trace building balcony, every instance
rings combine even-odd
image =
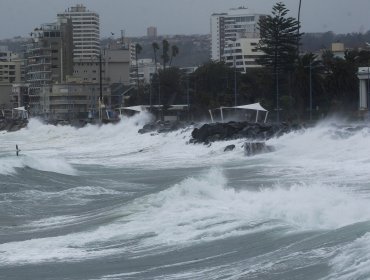
[[[91,103],[86,100],[74,100],[73,98],[67,99],[67,98],[64,100],[50,100],[45,103],[48,103],[50,106],[55,105],[63,105],[67,106],[80,105],[87,105]]]
[[[43,62],[41,63],[29,64],[24,68],[30,69],[28,68],[35,67],[39,67],[43,65],[48,65],[46,66],[50,67],[52,63],[50,62]]]

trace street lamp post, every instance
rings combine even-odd
[[[189,76],[187,76],[187,81],[186,79],[187,83],[187,109],[188,121],[190,121],[190,110],[189,105],[190,105],[189,90]]]
[[[298,16],[298,26],[297,33],[299,36],[300,32],[300,27],[301,23],[300,22],[301,6],[301,0],[299,0]],[[299,54],[299,39],[297,39],[297,54]]]
[[[236,62],[236,55],[234,55],[234,105],[236,108],[237,104],[237,77]]]
[[[275,76],[276,74],[275,78],[276,86],[276,120],[278,124],[280,121],[280,114],[279,110],[280,112],[279,103],[279,76],[277,67],[276,66]]]
[[[313,100],[312,95],[312,60],[310,60],[309,70],[309,74],[310,90],[310,109],[309,107],[310,113],[310,121],[312,121],[312,98]]]

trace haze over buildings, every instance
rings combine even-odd
[[[222,61],[244,74],[250,67],[261,67],[256,62],[257,58],[263,54],[256,49],[259,41],[258,23],[259,19],[270,13],[274,1],[265,0],[263,4],[251,0],[248,7],[240,6],[241,1],[222,2],[215,0],[209,6],[205,0],[201,3],[189,0],[186,8],[181,1],[162,2],[170,12],[165,12],[154,7],[152,2],[144,4],[139,0],[134,7],[128,2],[120,15],[115,16],[115,13],[123,2],[110,1],[104,6],[94,0],[89,1],[88,5],[74,4],[68,9],[66,3],[75,1],[68,0],[62,3],[55,1],[48,1],[46,17],[40,10],[30,13],[34,7],[24,2],[22,6],[19,0],[14,0],[13,7],[16,7],[19,15],[28,7],[26,20],[33,17],[38,23],[29,27],[24,21],[14,21],[14,27],[21,23],[27,28],[27,32],[33,39],[25,54],[26,67],[22,68],[22,62],[11,58],[12,54],[3,53],[6,63],[1,67],[7,67],[13,71],[2,71],[3,84],[7,82],[7,88],[12,83],[26,81],[28,87],[27,96],[31,97],[30,104],[35,113],[53,114],[59,110],[59,116],[68,117],[73,110],[74,116],[80,117],[95,114],[97,107],[98,90],[96,85],[101,81],[105,84],[104,88],[105,104],[110,105],[110,85],[117,84],[138,87],[140,83],[150,83],[151,78],[160,66],[153,61],[152,48],[139,58],[132,55],[135,44],[143,42],[150,46],[155,39],[159,42],[166,37],[173,44],[184,43],[184,36],[162,36],[171,33],[206,33],[207,35],[195,35],[180,48],[181,55],[187,51],[198,53],[190,47],[196,45],[206,53],[206,60]],[[302,25],[305,26],[305,13],[310,12],[311,3],[317,0],[308,3],[304,2],[302,13]],[[139,40],[131,43],[129,34],[141,27]],[[284,1],[294,17],[297,1]],[[334,10],[344,11],[347,7],[344,2],[338,0]],[[77,87],[77,83],[84,84],[91,83],[92,87]],[[197,30],[193,27],[200,17],[204,23],[197,25]],[[101,50],[100,42],[101,35],[106,36]],[[188,11],[190,16],[185,21],[182,17]],[[130,16],[140,9],[144,9],[134,17]],[[101,32],[101,23],[105,24],[105,31]],[[25,79],[22,79],[22,69],[26,72]],[[15,92],[25,92],[19,86]],[[158,38],[157,25],[162,32]],[[162,16],[156,19],[150,18],[160,14]],[[20,106],[22,98],[18,97],[17,101]],[[76,94],[72,95],[70,91],[71,87]],[[108,24],[112,26],[107,34]],[[34,4],[39,2],[44,0],[34,0]],[[195,66],[202,63],[198,63],[186,66]],[[166,15],[164,24],[162,14]],[[129,9],[130,15],[124,16]],[[113,10],[112,3],[117,4]],[[152,11],[149,16],[147,8]],[[348,16],[353,14],[347,10]],[[362,31],[367,29],[362,25]],[[184,66],[180,63],[174,66]],[[138,24],[137,18],[142,19]],[[54,86],[57,82],[61,86]],[[358,12],[357,8],[350,7]],[[177,16],[175,22],[173,16]],[[154,1],[157,5],[159,0]],[[319,14],[324,11],[320,9]],[[59,9],[54,13],[55,8]],[[42,22],[52,22],[47,24]],[[70,87],[71,82],[74,86]]]
[[[50,22],[54,20],[54,15],[76,4],[83,4],[93,11],[99,13],[101,21],[101,37],[109,37],[112,32],[118,34],[121,29],[126,30],[126,35],[130,37],[135,36],[146,36],[146,27],[155,25],[162,34],[205,34],[209,32],[209,15],[226,11],[232,7],[247,6],[251,13],[270,13],[275,0],[227,0],[154,0],[150,1],[144,0],[129,1],[117,0],[102,1],[98,0],[66,0],[62,1],[56,0],[2,0],[0,12],[0,39],[13,37],[18,35],[25,36],[29,33],[29,26],[37,26],[41,22]],[[370,1],[366,0],[349,1],[345,0],[302,0],[302,31],[307,32],[318,32],[333,31],[337,33],[343,33],[365,31],[369,29],[368,11],[370,10]],[[291,11],[292,16],[297,16],[298,0],[284,0],[284,2]]]

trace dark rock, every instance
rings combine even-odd
[[[0,131],[5,131],[12,132],[17,131],[27,126],[28,122],[28,120],[24,119],[0,119]]]
[[[139,129],[138,133],[142,134],[157,131],[155,132],[162,133],[166,133],[176,131],[182,129],[183,129],[189,126],[189,124],[185,122],[176,121],[172,122],[168,121],[159,121],[155,122],[149,123],[143,126],[143,128]]]
[[[278,137],[293,130],[299,129],[302,127],[294,127],[289,125],[285,123],[277,124],[254,123],[242,122],[230,122],[228,123],[217,123],[205,124],[199,128],[195,128],[192,133],[192,138],[191,143],[205,143],[217,141],[231,140],[236,139],[244,138],[263,141],[273,137]]]
[[[229,145],[225,147],[224,152],[231,151],[235,149],[235,145]]]

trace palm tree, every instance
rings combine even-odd
[[[166,64],[169,60],[169,54],[168,56],[169,46],[170,46],[168,41],[167,40],[163,40],[162,43],[162,55],[161,57],[163,61],[163,67],[164,71],[166,68]]]
[[[179,48],[175,45],[172,45],[171,48],[171,55],[169,63],[170,67],[171,66],[173,58],[176,57],[179,52]]]

